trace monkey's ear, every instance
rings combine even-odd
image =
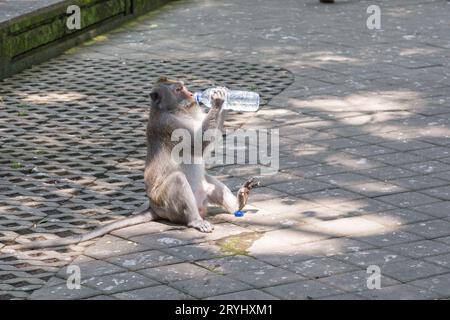
[[[151,102],[152,102],[152,106],[156,106],[155,107],[159,106],[159,104],[161,100],[162,97],[160,93],[157,89],[153,89],[150,94]]]
[[[152,101],[154,102],[158,100],[159,100],[159,94],[155,91],[153,92],[151,92],[150,95]]]

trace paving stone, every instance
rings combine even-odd
[[[183,246],[174,247],[163,249],[166,252],[170,254],[178,257],[184,260],[193,261],[200,260],[209,259],[225,255],[222,251],[220,247],[216,245],[205,243],[201,244],[195,244]]]
[[[450,254],[448,253],[445,254],[437,255],[425,258],[426,261],[432,262],[439,265],[446,267],[450,267]]]
[[[90,258],[86,256],[80,256],[71,262],[71,264],[61,269],[57,274],[58,277],[66,279],[72,274],[72,272],[68,273],[68,266],[78,266],[80,269],[80,274],[82,278],[86,278],[94,276],[104,275],[122,272],[127,270],[107,262]]]
[[[395,231],[387,230],[383,231],[376,234],[357,238],[361,241],[368,243],[374,246],[380,247],[384,247],[392,245],[397,244],[415,241],[424,239],[421,236],[411,233],[400,230],[394,230]]]
[[[433,240],[440,242],[450,245],[450,236],[445,236],[447,237],[439,237]]]
[[[354,252],[367,249],[373,247],[369,244],[344,238],[337,238],[335,239],[331,239],[306,243],[299,245],[296,244],[287,246],[283,245],[283,248],[275,249],[269,249],[265,250],[262,248],[258,251],[250,249],[250,254],[258,259],[269,263],[278,266],[299,261],[309,260],[326,256],[333,256],[339,254],[350,252]]]
[[[431,220],[412,224],[405,226],[405,230],[411,233],[413,233],[428,239],[432,239],[450,235],[450,222],[444,220],[438,219],[434,219],[436,220]]]
[[[287,259],[296,252],[301,249],[302,245],[311,242],[322,240],[327,238],[330,236],[317,233],[313,233],[309,231],[305,232],[285,229],[267,232],[260,238],[253,242],[252,246],[248,248],[249,254],[264,261],[271,261],[272,264],[272,258],[275,259],[274,265],[282,264],[283,262],[280,258],[280,256],[286,256]],[[283,246],[279,245],[283,242]]]
[[[442,186],[447,184],[447,181],[441,179],[435,178],[431,175],[420,175],[422,176],[409,177],[391,180],[388,181],[401,187],[412,191],[419,190],[436,187]]]
[[[296,195],[306,193],[332,188],[330,184],[320,182],[309,179],[305,179],[303,180],[299,180],[276,184],[271,185],[270,187],[276,190],[288,193],[292,195]]]
[[[270,214],[271,213],[278,214],[282,214],[287,212],[291,212],[300,213],[308,210],[312,208],[316,208],[318,205],[314,203],[301,199],[293,197],[282,197],[282,198],[260,201],[252,202],[252,206],[256,207],[264,213]]]
[[[434,299],[439,298],[439,295],[428,290],[425,290],[418,287],[407,284],[401,284],[378,289],[374,289],[361,292],[360,294],[367,299],[376,300],[419,300]]]
[[[419,287],[426,289],[426,290],[435,292],[445,297],[446,298],[450,297],[450,274],[448,273],[446,274],[419,280],[410,283],[412,284]]]
[[[352,148],[350,148],[342,149],[346,152],[357,155],[365,157],[368,157],[381,154],[391,153],[395,152],[395,149],[382,146],[378,145],[370,145],[368,146],[363,146]]]
[[[152,221],[152,222],[137,225],[113,231],[111,234],[119,237],[127,239],[137,236],[150,234],[154,233],[158,233],[173,229],[180,228],[179,226]]]
[[[354,293],[343,293],[345,294],[341,294],[330,296],[319,298],[317,300],[358,300],[368,300],[359,295]]]
[[[394,166],[396,165],[400,165],[408,163],[411,163],[425,161],[428,159],[424,156],[416,155],[414,150],[413,152],[403,152],[395,153],[383,154],[372,157],[371,159],[378,161],[380,161],[386,164]]]
[[[250,257],[242,255],[236,255],[234,256],[222,257],[222,258],[206,260],[197,262],[200,265],[206,268],[215,272],[227,275],[233,273],[241,273],[247,270],[259,270],[271,267],[271,265]]]
[[[159,282],[152,280],[141,275],[133,272],[123,272],[123,273],[101,276],[94,276],[86,279],[82,279],[81,284],[107,294],[115,293],[123,291],[127,291],[140,288],[157,285],[159,284]]]
[[[206,298],[206,300],[238,300],[242,301],[259,300],[277,300],[279,299],[274,296],[270,295],[262,291],[254,289],[250,290],[246,290],[232,293],[215,296]]]
[[[31,300],[73,300],[85,298],[100,294],[101,292],[85,286],[81,284],[80,289],[69,289],[67,285],[65,280],[53,278],[53,282],[51,279],[46,285],[32,293],[29,298]]]
[[[371,275],[364,270],[362,271],[356,271],[334,275],[329,277],[321,278],[317,281],[319,281],[330,286],[336,287],[345,292],[352,292],[363,291],[368,289],[367,284],[367,279]],[[400,283],[399,282],[389,277],[385,276],[383,272],[384,268],[381,268],[381,288],[393,285]]]
[[[140,244],[130,240],[129,241],[108,235],[104,237],[99,240],[93,245],[87,248],[84,252],[84,254],[90,257],[98,259],[102,259],[114,256],[141,251],[148,249],[145,245]]]
[[[269,266],[265,267],[256,269],[246,269],[240,272],[231,272],[228,276],[241,281],[250,285],[255,288],[259,288],[292,282],[304,279],[304,277],[289,271],[276,267]]]
[[[248,232],[250,231],[248,230],[230,223],[215,224],[214,232],[210,233],[202,233],[197,230],[190,228],[185,228],[181,230],[173,230],[162,233],[153,234],[131,238],[131,240],[139,243],[150,249],[160,249],[197,243],[221,239],[233,235]]]
[[[386,227],[376,222],[366,219],[359,217],[349,217],[347,218],[343,218],[327,221],[323,221],[303,226],[302,229],[313,234],[319,234],[326,235],[330,237],[334,237],[337,236],[341,237],[346,236],[361,236],[377,234],[379,232],[381,232],[386,229]]]
[[[156,280],[165,283],[169,283],[174,281],[185,280],[204,276],[209,275],[213,275],[212,271],[203,268],[191,263],[179,263],[175,264],[150,268],[139,270],[139,273],[145,276]]]
[[[376,222],[387,226],[388,227],[392,228],[392,227],[405,225],[417,222],[425,221],[434,219],[434,217],[424,214],[408,209],[393,209],[395,210],[384,211],[386,212],[373,213],[364,215],[364,218],[367,219],[372,220]]]
[[[195,278],[191,279],[172,282],[171,286],[177,289],[197,298],[205,298],[209,296],[213,296],[228,293],[250,289],[250,286],[241,282],[222,275],[209,275],[199,278]]]
[[[343,186],[354,185],[366,183],[372,183],[377,182],[377,180],[369,178],[369,177],[362,175],[354,173],[341,173],[337,174],[329,175],[324,175],[319,177],[313,178],[316,180],[327,183],[332,185]]]
[[[421,149],[413,151],[412,153],[431,159],[438,159],[445,158],[449,156],[450,156],[450,149],[446,147],[433,147],[431,148]]]
[[[435,174],[431,174],[430,176],[434,178],[436,178],[440,180],[450,181],[450,171],[446,171],[448,172],[442,172]]]
[[[270,287],[263,289],[264,291],[281,299],[286,300],[307,300],[320,298],[328,296],[331,296],[342,293],[342,291],[334,288],[325,284],[312,280],[302,281],[293,283]]]
[[[320,164],[315,164],[310,166],[306,166],[297,168],[290,168],[285,170],[299,177],[306,178],[310,178],[317,177],[323,175],[339,173],[348,171],[346,169],[341,167],[337,167],[332,165],[323,164],[319,163]],[[321,160],[316,158],[312,156],[305,156],[305,158],[315,161]]]
[[[305,159],[301,157],[293,156],[288,156],[286,157],[281,157],[279,160],[279,167],[280,169],[295,168],[314,164],[314,162]],[[297,128],[293,128],[298,131],[299,129]]]
[[[111,296],[103,295],[99,295],[85,299],[88,300],[117,300],[117,299]]]
[[[428,174],[446,171],[450,170],[450,165],[448,165],[438,161],[425,161],[425,162],[406,164],[402,165],[402,167],[412,171],[417,172],[423,174]]]
[[[450,252],[450,246],[441,243],[436,241],[428,240],[422,240],[424,241],[411,242],[392,246],[387,248],[387,249],[392,251],[397,252],[403,255],[415,258],[419,258],[429,256]]]
[[[118,293],[113,295],[116,298],[123,300],[191,300],[192,297],[166,285],[160,285],[156,286]]]
[[[330,276],[336,274],[357,270],[358,268],[352,265],[341,262],[337,260],[325,257],[326,258],[320,258],[297,262],[281,266],[284,268],[308,278],[312,279],[316,279],[322,277]]]
[[[333,204],[324,204],[328,207],[334,208],[337,210],[355,215],[358,215],[370,213],[383,212],[388,210],[399,209],[394,206],[384,202],[373,199],[364,198],[364,199],[355,200],[349,201]]]
[[[350,201],[365,198],[360,194],[353,192],[340,188],[332,189],[314,192],[298,195],[302,198],[310,201],[320,205],[324,205],[328,206]]]
[[[441,201],[431,204],[423,205],[415,207],[411,208],[413,209],[439,218],[446,218],[450,217],[450,201]]]
[[[345,188],[353,192],[359,193],[369,197],[376,197],[384,195],[394,194],[396,193],[408,191],[408,189],[402,187],[394,184],[378,181],[374,181],[376,182],[371,182],[359,184],[354,184],[345,186]]]
[[[181,262],[182,260],[176,257],[160,251],[156,250],[151,250],[149,251],[139,252],[126,255],[109,258],[107,261],[133,271],[141,269],[159,266]]]
[[[316,142],[317,145],[324,146],[328,148],[329,149],[337,150],[345,148],[355,148],[359,146],[363,146],[368,144],[367,143],[361,141],[355,140],[348,138],[335,138],[333,139],[321,140]]]
[[[409,177],[417,175],[415,172],[400,168],[391,166],[387,166],[385,167],[380,167],[374,168],[367,170],[360,171],[361,174],[364,174],[375,179],[384,180],[392,179],[396,179],[405,177]]]
[[[426,278],[441,274],[448,272],[448,269],[443,268],[425,261],[419,260],[405,260],[403,261],[385,265],[381,269],[381,273],[402,282],[407,282],[412,281],[417,279]]]
[[[436,198],[444,200],[450,200],[450,186],[446,185],[448,186],[443,186],[435,188],[424,190],[420,191],[423,193]]]
[[[342,261],[346,263],[353,264],[360,267],[366,268],[371,265],[377,265],[381,267],[389,263],[393,263],[399,261],[407,260],[408,258],[400,255],[394,252],[388,251],[384,249],[370,249],[368,250],[363,250],[349,253],[341,254],[334,256],[334,260],[335,259]]]
[[[252,203],[255,201],[262,201],[272,199],[276,199],[288,196],[289,195],[285,192],[281,192],[271,188],[267,187],[259,187],[253,190],[252,189],[252,194],[251,199]]]
[[[400,141],[390,142],[382,144],[384,146],[395,149],[401,151],[409,151],[414,150],[425,149],[433,146],[431,144],[419,141],[409,140],[404,140]]]
[[[388,203],[394,205],[401,207],[411,207],[423,204],[432,203],[439,201],[438,199],[416,192],[406,192],[397,194],[378,197],[377,199]]]
[[[201,242],[204,240],[204,236],[199,232],[193,229],[185,229],[181,230],[173,230],[166,232],[140,236],[134,237],[129,240],[140,244],[147,247],[149,249],[160,249],[167,248]]]

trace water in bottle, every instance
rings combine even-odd
[[[255,92],[250,91],[246,91],[230,90],[226,89],[226,96],[223,108],[228,110],[239,111],[249,111],[253,112],[259,110],[259,94]],[[202,92],[196,92],[194,96],[198,104],[200,102],[209,108],[211,108],[211,97],[212,91],[219,88],[210,88]]]

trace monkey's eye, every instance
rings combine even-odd
[[[182,87],[178,87],[174,90],[178,93],[180,93],[181,92],[183,88]]]

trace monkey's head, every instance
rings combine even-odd
[[[173,111],[180,109],[184,111],[190,111],[196,106],[196,102],[194,96],[186,87],[182,81],[170,80],[165,77],[160,77],[157,81],[155,85],[150,94],[151,99],[152,107],[160,110]]]

